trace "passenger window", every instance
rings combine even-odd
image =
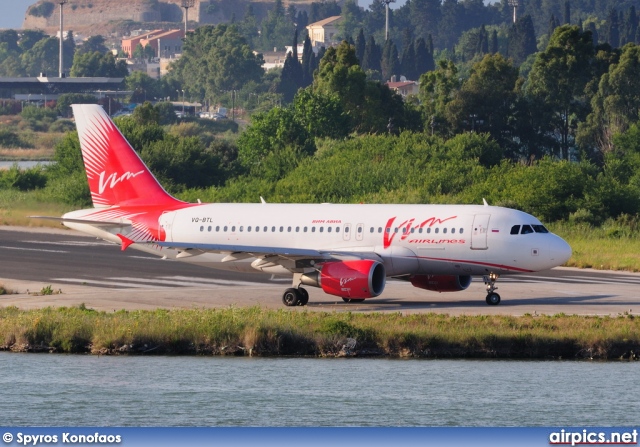
[[[523,225],[522,227],[521,234],[530,234],[534,232],[531,226],[529,225]]]
[[[345,227],[345,231],[344,229],[345,233],[347,233],[349,232],[349,227]]]
[[[423,228],[419,228],[418,232],[421,234],[423,232]]]
[[[240,226],[239,229],[240,232],[243,232],[243,226]]]
[[[218,232],[219,232],[220,228],[220,226],[216,226],[215,231]]]
[[[315,226],[312,226],[311,228],[311,232],[315,232]]]
[[[391,229],[389,228],[387,228],[385,229],[386,233],[390,233]]]
[[[319,227],[319,232],[323,232],[324,231],[324,227]]]
[[[436,234],[440,233],[439,232],[439,228],[436,228],[435,231]]]
[[[371,227],[370,229],[370,233],[374,233],[374,227]]]
[[[358,233],[362,233],[363,228],[362,227],[358,227],[357,230]]]
[[[427,233],[430,234],[431,232],[431,228],[427,228]]]
[[[292,227],[289,226],[287,229],[287,232],[291,232]]]
[[[340,232],[340,228],[338,225],[335,230],[337,234],[338,233]]]
[[[520,230],[520,225],[514,225],[511,229],[510,233],[511,235],[515,235],[519,234]]]
[[[331,232],[332,231],[332,227],[328,227],[328,232]]]
[[[299,232],[300,228],[298,225],[295,230],[297,232]]]
[[[233,226],[231,228],[231,232],[235,232],[236,228],[237,227]]]
[[[248,233],[249,232],[251,232],[251,228],[253,227],[249,226],[247,228]]]
[[[227,232],[228,228],[227,226],[224,226],[223,230],[225,231],[223,232]]]
[[[264,226],[263,229],[264,232],[268,232],[268,227],[266,226]]]
[[[444,228],[443,231],[444,234],[448,233],[447,232],[447,228]]]
[[[284,231],[284,227],[282,226],[280,226],[279,231],[282,232]]]
[[[378,233],[382,233],[382,227],[379,227],[378,229]]]
[[[212,231],[212,227],[210,226],[208,226],[208,232],[211,232]]]
[[[456,230],[455,228],[452,228],[451,233],[454,234],[455,234]]]
[[[200,226],[200,231],[203,232],[204,230],[204,226]]]
[[[274,226],[272,226],[271,231],[274,232],[276,231],[276,227]]]
[[[305,226],[303,229],[303,232],[307,232],[308,228],[308,227]]]
[[[461,228],[460,227],[459,234],[463,234],[464,230],[465,229]]]

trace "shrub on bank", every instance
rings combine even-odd
[[[82,306],[74,308],[45,309],[21,311],[14,307],[0,309],[0,349],[16,351],[110,354],[175,354],[339,357],[344,356],[371,356],[437,358],[637,359],[640,348],[640,320],[631,315],[614,317],[544,316],[452,316],[437,314],[382,314],[328,313],[288,310],[267,310],[256,307],[219,309],[98,312]]]

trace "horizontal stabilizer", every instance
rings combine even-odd
[[[59,217],[43,216],[28,216],[29,218],[51,220],[60,222],[61,224],[68,223],[88,224],[90,225],[108,227],[130,227],[132,223],[123,221],[101,221],[86,219],[79,219]]]

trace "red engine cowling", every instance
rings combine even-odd
[[[371,260],[355,260],[351,261],[340,261],[324,263],[321,267],[319,273],[303,275],[302,280],[303,284],[318,286],[322,288],[325,293],[346,298],[368,298],[380,295],[384,289],[386,282],[386,277],[384,265],[379,262]]]
[[[467,275],[462,276],[454,275],[411,275],[410,280],[411,284],[415,287],[432,291],[441,292],[455,292],[464,290],[468,288],[471,282],[471,276]]]

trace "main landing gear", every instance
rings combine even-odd
[[[500,295],[494,291],[498,289],[495,284],[499,276],[492,272],[487,276],[483,276],[484,282],[486,286],[487,293],[486,300],[487,305],[497,305],[500,303],[501,299]]]
[[[309,295],[305,288],[299,288],[290,288],[286,289],[282,297],[283,303],[287,306],[306,306],[309,300]]]

